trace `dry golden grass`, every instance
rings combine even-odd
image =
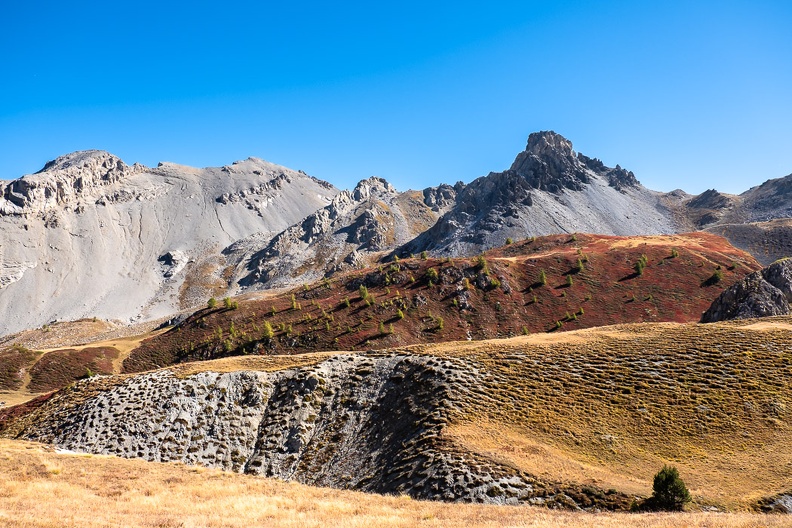
[[[415,501],[405,497],[390,497],[313,487],[177,464],[160,464],[102,456],[60,454],[38,444],[0,439],[0,525],[8,527],[40,528],[121,526],[128,527],[221,527],[226,528],[259,526],[276,527],[435,527],[443,526],[490,527],[635,527],[652,528],[686,526],[693,527],[771,527],[792,526],[792,521],[783,516],[742,513],[616,514],[595,514],[552,511],[541,508],[473,505]]]
[[[459,397],[463,405],[444,433],[463,447],[550,481],[570,481],[645,496],[651,493],[651,478],[664,463],[676,464],[699,505],[713,504],[731,510],[748,508],[761,498],[790,489],[788,470],[792,465],[790,433],[792,401],[792,317],[702,325],[669,323],[620,325],[555,334],[537,334],[504,340],[416,345],[396,350],[459,359],[475,370],[487,373],[487,381]],[[309,354],[280,356],[242,356],[170,367],[181,377],[202,371],[275,370],[313,365],[338,352],[321,352]]]
[[[465,409],[446,432],[468,449],[545,478],[587,483],[645,496],[651,492],[651,476],[667,462],[677,466],[699,504],[713,504],[730,509],[748,508],[762,497],[789,490],[792,455],[790,435],[792,400],[792,318],[781,317],[758,321],[744,321],[704,325],[675,323],[619,325],[559,335],[556,343],[539,336],[476,343],[413,347],[414,352],[462,358],[481,366],[488,376],[485,387],[471,387]]]
[[[170,368],[177,376],[184,377],[209,370],[223,373],[244,370],[249,370],[271,372],[292,368],[312,366],[334,355],[345,353],[340,351],[320,352],[297,355],[247,356],[235,356],[204,362],[197,362],[181,364]]]
[[[703,325],[666,323],[621,325],[550,335],[530,335],[507,340],[414,345],[396,350],[448,358],[484,375],[481,382],[454,395],[460,405],[445,433],[459,446],[550,481],[564,480],[648,496],[653,474],[666,462],[677,466],[700,507],[710,504],[733,510],[745,510],[761,498],[790,489],[792,401],[792,316]],[[528,525],[535,520],[558,525],[583,523],[574,516],[531,510],[527,520],[511,516],[520,509],[498,509],[415,503],[415,509],[392,521],[393,526],[414,525],[421,515],[433,515],[439,524],[454,524],[458,509],[481,521],[481,526],[507,524]],[[338,352],[325,352],[301,355],[235,357],[171,367],[180,377],[202,371],[275,370],[315,364]],[[680,518],[657,516],[583,516],[586,525],[615,525],[658,526],[680,524]],[[697,515],[685,515],[681,524],[719,526],[720,518],[746,526],[775,521],[776,517]],[[348,501],[372,516],[396,499],[356,495]],[[343,503],[347,494],[323,490]],[[368,524],[381,525],[390,523],[369,517]],[[211,521],[203,520],[184,526],[203,526]]]

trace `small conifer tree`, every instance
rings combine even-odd
[[[271,339],[274,337],[274,333],[272,325],[267,321],[265,321],[263,327],[263,337],[267,339]]]
[[[685,484],[679,476],[678,470],[672,466],[665,466],[654,476],[653,485],[653,494],[649,501],[651,506],[657,509],[675,511],[681,511],[686,503],[691,502],[691,496]]]

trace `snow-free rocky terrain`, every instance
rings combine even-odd
[[[702,322],[708,323],[727,320],[789,315],[792,311],[790,304],[792,300],[792,259],[782,259],[763,269],[752,273],[725,290],[719,296],[702,316]]]
[[[629,169],[606,167],[600,160],[575,152],[570,141],[553,132],[531,133],[525,151],[518,154],[510,169],[478,178],[469,184],[442,185],[419,191],[399,192],[381,177],[363,180],[353,190],[340,192],[327,182],[254,158],[219,168],[198,169],[167,163],[154,168],[128,164],[103,151],[77,152],[51,161],[39,172],[4,184],[0,205],[0,336],[54,322],[95,317],[127,323],[154,320],[202,305],[209,298],[301,284],[342,271],[428,250],[438,256],[471,256],[505,242],[549,234],[585,232],[609,235],[667,234],[705,229],[721,235],[765,264],[792,253],[792,235],[787,218],[792,210],[792,175],[768,181],[736,197],[711,190],[696,197],[679,190],[664,194],[644,188]]]
[[[213,294],[227,291],[222,250],[237,240],[258,233],[271,237],[327,203],[339,192],[327,182],[254,158],[220,168],[198,169],[167,163],[151,169],[137,164],[131,166],[103,151],[86,151],[67,155],[47,164],[41,172],[8,183],[2,191],[0,210],[0,328],[2,334],[47,324],[52,321],[94,317],[129,321],[162,317],[200,303]]]

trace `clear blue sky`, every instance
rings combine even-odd
[[[765,180],[792,173],[792,1],[524,1],[488,3],[461,1],[451,2],[127,2],[5,2],[0,17],[0,179],[11,179],[39,169],[46,161],[70,151],[94,148],[112,151],[129,163],[169,161],[196,166],[220,166],[252,155],[304,171],[345,188],[370,175],[385,176],[401,189],[464,181],[508,167],[532,131],[553,129],[569,138],[578,151],[633,170],[644,185],[657,190],[680,188],[697,193],[711,187],[738,193]]]

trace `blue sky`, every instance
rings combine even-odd
[[[553,129],[569,138],[580,152],[629,169],[649,188],[667,191],[678,187],[696,193],[712,187],[736,193],[792,171],[792,1],[531,1],[486,3],[461,1],[453,2],[343,3],[274,2],[16,2],[3,5],[0,29],[0,179],[11,179],[39,169],[46,161],[70,151],[94,148],[111,151],[129,163],[169,161],[196,166],[220,166],[252,155],[304,171],[345,188],[370,175],[384,176],[401,189],[464,181],[508,168],[532,131]]]

